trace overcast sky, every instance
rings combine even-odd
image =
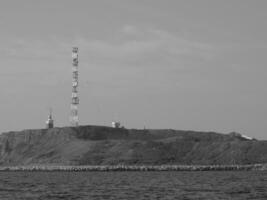
[[[118,120],[127,128],[163,128],[211,131],[227,133],[233,131],[239,132],[260,139],[267,139],[267,91],[266,87],[267,75],[267,0],[190,0],[74,0],[5,0],[0,0],[0,59],[1,63],[0,82],[2,86],[0,104],[0,131],[18,130],[32,128],[44,128],[50,106],[52,107],[56,126],[69,126],[71,91],[71,71],[72,61],[71,54],[72,46],[79,46],[79,74],[80,84],[79,89],[80,103],[79,110],[80,124],[111,125],[111,121]]]

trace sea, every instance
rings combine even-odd
[[[166,171],[162,172],[151,171],[143,172],[139,171],[123,172],[44,172],[37,171],[31,172],[10,172],[0,172],[0,200],[9,200],[24,199],[30,200],[43,199],[80,199],[93,200],[112,199],[116,200],[135,199],[142,200],[149,199],[154,200],[159,199],[174,200],[172,199],[184,200],[199,199],[208,200],[208,199],[215,200],[219,199],[226,200],[241,200],[250,199],[267,200],[267,171],[202,171],[188,172]]]

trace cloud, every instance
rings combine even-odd
[[[134,26],[124,25],[115,35],[117,36],[117,40],[102,40],[82,38],[83,37],[77,38],[74,42],[81,50],[81,54],[88,55],[88,61],[92,62],[92,61],[101,63],[120,64],[128,65],[137,63],[145,68],[149,62],[150,65],[167,62],[165,63],[179,64],[186,60],[195,60],[193,59],[208,61],[213,58],[214,55],[212,46],[208,44],[186,39],[174,33],[169,32],[165,30],[146,28],[139,28]]]
[[[0,47],[1,57],[5,58],[20,59],[41,60],[44,59],[56,59],[61,57],[64,53],[64,49],[62,49],[60,40],[51,39],[43,40],[20,38],[12,38],[12,40],[6,41],[4,45],[3,44],[1,48]]]
[[[122,27],[122,33],[128,34],[133,35],[131,34],[135,35],[139,33],[140,31],[134,26],[130,25],[126,25]]]
[[[117,37],[115,39],[78,37],[73,40],[62,39],[58,37],[52,39],[40,40],[16,38],[8,43],[4,46],[0,47],[1,57],[23,59],[40,60],[44,59],[48,60],[61,59],[65,59],[70,53],[72,46],[77,45],[80,50],[81,59],[88,62],[94,62],[94,64],[99,64],[103,63],[113,65],[126,65],[137,64],[144,67],[160,63],[179,64],[187,60],[192,60],[196,59],[201,60],[208,60],[213,58],[214,54],[213,47],[208,44],[190,40],[184,38],[175,33],[165,30],[152,28],[148,27],[142,28],[130,25],[126,25],[112,34]]]

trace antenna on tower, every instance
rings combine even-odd
[[[79,102],[78,93],[78,47],[73,47],[72,52],[72,60],[73,58],[72,65],[72,92],[71,107],[70,122],[72,126],[78,126],[79,122],[78,115],[78,106]]]
[[[52,119],[52,108],[50,106],[49,111],[49,115],[50,113],[49,117],[50,115]]]

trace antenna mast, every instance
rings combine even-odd
[[[78,126],[79,122],[78,115],[78,106],[79,102],[78,93],[77,87],[78,89],[78,47],[73,47],[72,52],[72,60],[73,58],[72,67],[72,94],[71,105],[71,109],[70,122],[72,126]]]

